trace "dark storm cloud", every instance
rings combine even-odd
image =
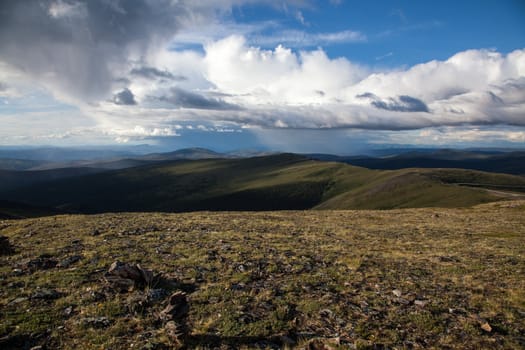
[[[362,94],[356,95],[356,98],[365,99],[371,100],[370,104],[375,108],[389,111],[402,112],[423,112],[430,113],[428,106],[421,100],[407,95],[402,95],[395,98],[382,99],[376,95],[370,92],[366,92]]]
[[[86,101],[96,100],[107,97],[112,89],[115,76],[122,76],[122,72],[117,72],[126,68],[132,54],[140,55],[153,45],[170,39],[180,26],[181,20],[189,15],[186,1],[176,2],[168,0],[114,0],[55,0],[1,0],[0,5],[0,60],[23,71],[50,87],[69,96]]]
[[[178,107],[185,108],[197,109],[212,110],[237,110],[240,108],[238,106],[228,103],[218,98],[212,98],[196,93],[188,91],[178,88],[172,88],[169,95],[160,98],[161,101],[167,102]]]
[[[125,88],[125,89],[121,91],[114,95],[113,100],[114,103],[118,105],[136,105],[136,102],[133,93],[127,88]]]
[[[365,92],[365,93],[357,95],[356,94],[356,98],[365,98],[378,99],[378,97],[374,94],[369,92]]]
[[[387,101],[379,100],[372,101],[371,104],[378,109],[382,109],[390,111],[401,112],[429,112],[428,106],[422,101],[416,98],[406,95],[402,95],[397,98],[398,99],[390,98]]]
[[[130,74],[141,77],[149,79],[164,79],[178,81],[183,81],[188,79],[183,76],[179,75],[175,75],[169,72],[164,70],[164,71],[157,69],[153,67],[141,67],[139,68],[135,68],[130,71]]]

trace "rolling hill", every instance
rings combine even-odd
[[[371,170],[339,163],[314,161],[294,154],[276,155],[243,159],[216,159],[168,162],[52,181],[1,193],[0,198],[20,202],[78,212],[89,213],[132,211],[160,211],[235,210],[336,209],[381,209],[423,207],[460,207],[500,200],[506,191],[525,192],[525,179],[517,176],[496,174],[454,169],[407,169],[391,171]],[[488,191],[484,188],[498,189],[497,193]]]
[[[34,171],[28,171],[0,170],[0,192],[5,191],[12,191],[20,188],[48,182],[56,180],[85,175],[99,173],[106,170],[94,168],[83,167],[81,168],[62,168]]]
[[[517,175],[521,175],[525,174],[525,152],[521,151],[509,152],[472,151],[452,150],[445,149],[441,150],[406,152],[390,156],[380,157],[358,156],[339,156],[327,154],[311,154],[307,155],[310,159],[329,161],[335,161],[368,168],[373,169],[388,170],[392,170],[408,168],[445,168],[468,169],[499,173],[504,173]]]
[[[48,208],[7,201],[0,200],[0,220],[7,219],[21,219],[39,217],[56,215],[64,213],[53,208]]]

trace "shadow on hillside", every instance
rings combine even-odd
[[[186,340],[186,348],[191,349],[199,347],[215,347],[231,349],[236,349],[240,347],[253,347],[267,349],[280,349],[287,345],[295,345],[293,344],[287,344],[283,343],[282,337],[268,337],[246,336],[239,336],[227,337],[211,334],[190,335]],[[291,340],[293,338],[287,338]]]

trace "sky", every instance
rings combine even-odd
[[[483,147],[525,148],[525,2],[521,0],[452,1],[246,0],[1,0],[0,8],[0,145],[44,145],[67,146],[148,144],[163,150],[191,147],[205,147],[220,151],[248,149],[355,154],[368,149],[397,146],[454,148]]]

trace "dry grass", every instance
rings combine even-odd
[[[150,289],[187,290],[190,302],[189,324],[192,332],[185,345],[189,348],[314,348],[323,342],[327,348],[409,348],[522,349],[525,344],[525,202],[517,201],[488,204],[469,209],[418,209],[383,211],[298,211],[294,212],[151,214],[110,214],[87,216],[63,216],[15,221],[0,221],[0,234],[8,237],[16,250],[14,254],[0,257],[0,344],[2,348],[42,345],[48,348],[76,349],[160,349],[174,346],[164,328],[156,321],[155,312],[162,309],[164,301],[145,306],[137,302]],[[102,281],[102,275],[114,260],[139,263],[175,283],[154,285],[127,293],[108,292]],[[58,261],[79,254],[83,259],[66,268],[37,269],[33,272],[17,271],[20,265],[45,253]],[[47,288],[61,293],[54,300],[32,299],[36,292]],[[90,317],[107,317],[108,323],[98,328],[84,321]],[[492,331],[482,330],[487,322]]]

